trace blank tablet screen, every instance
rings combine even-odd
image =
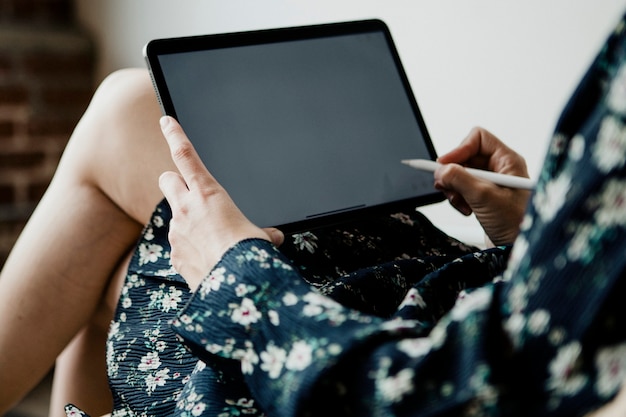
[[[154,79],[162,99],[165,92],[170,108],[164,110],[178,119],[209,169],[247,216],[259,226],[276,226],[323,218],[339,213],[348,213],[383,204],[425,197],[424,202],[432,202],[434,197],[432,173],[422,173],[401,164],[400,160],[410,158],[434,158],[434,150],[387,32],[379,27],[362,31],[324,35],[317,33],[292,39],[285,30],[285,39],[263,41],[262,32],[257,38],[239,34],[243,39],[226,45],[208,36],[203,46],[200,38],[194,39],[197,50],[158,53],[150,67],[159,66],[159,76]]]

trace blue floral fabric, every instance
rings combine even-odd
[[[291,235],[279,250],[263,240],[244,240],[229,250],[193,295],[170,265],[167,226],[170,215],[166,202],[160,204],[137,246],[109,335],[107,361],[115,406],[113,416],[158,415],[201,416],[260,415],[277,416],[316,415],[369,416],[581,416],[613,398],[626,378],[626,329],[623,325],[626,252],[626,35],[622,21],[580,84],[559,121],[537,187],[530,201],[515,245],[480,251],[446,237],[417,212],[398,213],[333,229]],[[70,404],[67,415],[83,413]]]
[[[107,345],[107,366],[109,381],[114,400],[113,416],[156,415],[265,415],[246,385],[238,363],[216,357],[200,361],[176,335],[171,323],[190,300],[191,294],[184,280],[171,266],[169,256],[168,227],[172,212],[164,200],[157,206],[134,251],[115,315],[109,330]],[[394,312],[408,290],[418,281],[433,294],[448,295],[439,297],[431,315],[424,316],[424,328],[446,312],[461,290],[485,283],[504,269],[511,247],[496,248],[482,253],[448,236],[435,227],[422,215],[414,209],[407,213],[393,213],[364,220],[357,220],[338,226],[289,235],[281,248],[282,256],[286,258],[304,286],[334,298],[356,309],[386,318]],[[466,265],[463,278],[421,279],[445,268],[453,258]],[[66,413],[73,416],[86,415],[74,405],[68,405]]]

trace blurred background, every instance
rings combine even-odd
[[[486,127],[526,158],[532,177],[536,177],[550,136],[562,108],[598,50],[626,8],[626,0],[528,0],[523,2],[503,0],[359,0],[187,0],[183,2],[159,0],[0,0],[0,266],[4,262],[16,238],[48,184],[65,145],[98,83],[113,70],[130,66],[143,67],[142,47],[150,39],[375,18],[383,19],[391,30],[437,152],[441,154],[457,145],[474,125]],[[482,232],[473,217],[465,218],[453,210],[444,202],[421,209],[433,222],[450,234],[470,243],[482,245]],[[48,378],[12,415],[45,415]]]

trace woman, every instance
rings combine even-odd
[[[113,406],[104,375],[109,372],[115,414],[185,415],[249,413],[339,412],[337,408],[324,409],[329,402],[359,414],[474,411],[495,414],[510,411],[561,414],[584,413],[612,399],[621,385],[619,374],[594,392],[601,373],[593,361],[620,347],[624,335],[601,326],[616,314],[623,266],[612,252],[623,253],[623,219],[602,208],[620,206],[598,198],[583,199],[597,189],[612,193],[624,175],[619,157],[591,165],[597,126],[614,126],[620,118],[619,88],[603,89],[603,83],[615,77],[623,33],[617,33],[584,83],[572,107],[565,113],[540,183],[508,267],[507,245],[478,253],[435,230],[423,217],[409,212],[367,222],[376,232],[354,235],[363,223],[318,236],[287,236],[279,254],[269,240],[278,245],[284,237],[277,231],[262,231],[246,221],[189,150],[189,146],[175,122],[165,123],[164,132],[181,173],[161,176],[161,186],[175,212],[171,225],[172,252],[167,243],[169,208],[156,185],[161,172],[177,171],[157,131],[158,108],[145,72],[125,71],[110,78],[100,89],[75,132],[50,187],[7,262],[0,280],[0,351],[0,403],[4,409],[33,385],[71,339],[57,363],[52,412],[71,401],[92,414],[109,412]],[[501,188],[470,177],[458,166],[451,165],[436,172],[435,182],[463,212],[473,209],[494,244],[509,244],[518,232],[527,193]],[[525,176],[523,160],[485,131],[478,129],[456,150],[440,159]],[[569,173],[580,169],[583,163],[590,180],[573,196]],[[575,216],[590,204],[606,227],[601,230]],[[311,270],[309,249],[327,249],[320,270]],[[335,269],[334,263],[343,261],[345,243],[360,242],[359,251]],[[553,205],[554,190],[569,191],[564,205]],[[318,295],[305,280],[313,284],[351,309]],[[553,310],[562,303],[568,307],[589,306],[579,316],[564,308]],[[178,316],[174,326],[194,355],[179,342],[168,321]],[[556,249],[544,244],[547,235],[564,241]],[[532,396],[516,375],[534,380]],[[408,247],[389,250],[386,243],[399,240]],[[597,274],[606,264],[615,266],[611,273]],[[540,281],[549,267],[556,278]],[[428,242],[418,241],[418,231],[428,233]],[[505,280],[490,282],[506,269]],[[192,296],[182,276],[197,290]],[[499,203],[517,208],[503,212]],[[459,293],[464,300],[451,309]],[[382,251],[381,260],[368,255]],[[244,285],[232,288],[232,279]]]

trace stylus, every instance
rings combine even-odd
[[[522,177],[497,173],[473,168],[464,168],[470,173],[475,176],[492,182],[495,184],[507,187],[530,190],[534,189],[535,183],[530,179]],[[409,159],[407,160],[402,160],[401,162],[413,168],[423,170],[434,172],[437,167],[441,165],[441,164],[435,161],[424,159]]]

